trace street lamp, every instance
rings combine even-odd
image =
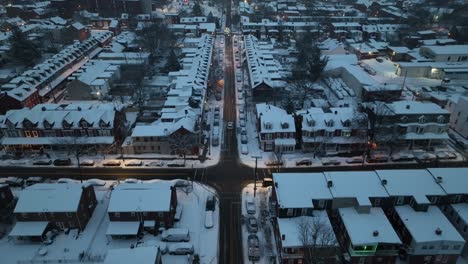
[[[255,162],[254,175],[254,197],[256,197],[256,192],[257,188],[256,184],[257,180],[257,164],[258,164],[257,162],[259,158],[262,158],[262,156],[252,156],[250,157],[255,158]]]

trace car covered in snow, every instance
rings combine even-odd
[[[258,229],[258,223],[256,218],[251,216],[247,218],[247,229],[249,233],[257,233]]]
[[[95,165],[95,164],[94,160],[88,159],[84,159],[86,160],[81,160],[79,164],[81,166],[91,167]]]
[[[131,167],[142,166],[142,162],[141,160],[133,159],[131,160],[126,160],[124,164],[125,164],[126,167]]]
[[[321,160],[322,165],[326,165],[324,166],[331,165],[340,165],[341,163],[341,161],[337,159],[329,158],[325,158]]]
[[[242,144],[241,147],[241,154],[246,155],[249,153],[248,148],[249,147],[245,144]]]
[[[161,237],[162,241],[169,242],[188,242],[190,239],[189,230],[186,228],[171,228],[164,230],[161,235]]]
[[[304,159],[296,161],[296,166],[311,166],[312,164],[312,160],[310,159]]]
[[[249,260],[259,260],[260,258],[260,244],[259,240],[257,236],[253,234],[252,234],[248,236],[248,256]]]
[[[255,214],[256,212],[256,206],[253,198],[251,197],[247,197],[245,203],[246,210],[248,214]]]
[[[175,244],[171,244],[168,246],[168,250],[169,254],[174,255],[182,255],[193,254],[194,252],[194,248],[192,244],[193,243],[173,243]]]
[[[104,160],[102,164],[104,166],[112,167],[112,166],[114,167],[119,166],[121,165],[121,161],[117,160]]]

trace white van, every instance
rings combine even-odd
[[[194,250],[194,248],[192,244],[190,243],[176,243],[175,244],[171,244],[168,248],[169,254],[174,255],[182,255],[193,254]]]
[[[169,228],[171,229],[164,230],[162,233],[161,237],[162,241],[169,242],[187,242],[190,240],[189,231],[187,228]]]

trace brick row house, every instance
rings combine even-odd
[[[428,102],[410,101],[398,101],[390,103],[383,103],[372,105],[369,118],[376,121],[370,135],[372,140],[377,143],[380,148],[392,148],[397,147],[411,149],[421,148],[426,149],[439,146],[445,146],[448,139],[448,125],[450,117],[450,113],[436,104]]]
[[[174,224],[177,205],[177,196],[175,187],[169,182],[152,183],[143,184],[135,183],[123,183],[118,185],[112,192],[108,208],[109,223],[106,234],[114,238],[125,238],[137,236],[143,228],[151,232],[156,233],[159,228],[171,228]]]
[[[269,104],[262,103],[256,105],[257,130],[259,135],[258,138],[260,148],[265,151],[271,151],[285,153],[294,152],[296,145],[296,129],[294,117],[286,112],[285,110]]]
[[[76,229],[83,231],[92,215],[97,204],[96,196],[93,187],[75,183],[42,183],[33,185],[21,191],[18,201],[14,210],[14,214],[17,221],[9,236],[19,239],[24,239],[41,240],[46,232],[51,229],[65,230],[69,228]]]
[[[122,110],[111,104],[76,103],[76,104],[61,105],[55,104],[40,104],[31,109],[24,108],[17,110],[11,110],[6,113],[4,120],[0,125],[0,129],[3,131],[4,137],[1,144],[7,152],[22,152],[26,151],[39,152],[51,149],[57,149],[66,150],[68,145],[77,145],[81,147],[83,151],[87,151],[91,153],[110,148],[115,142],[121,142],[125,128],[125,115]]]
[[[395,263],[397,258],[406,259],[408,264],[431,263],[455,263],[461,254],[466,254],[465,240],[468,236],[468,229],[466,199],[468,192],[467,168],[440,168],[435,169],[405,170],[385,170],[352,172],[298,173],[274,173],[272,190],[270,200],[277,217],[273,227],[282,263],[303,263],[307,248],[302,245],[290,243],[299,235],[291,225],[299,226],[300,218],[320,215],[328,218],[341,249],[321,260],[355,263]]]

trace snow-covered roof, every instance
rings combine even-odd
[[[163,122],[159,119],[150,125],[137,125],[132,133],[132,138],[139,137],[165,137],[170,135],[180,129],[183,128],[191,132],[195,132],[195,128],[197,116],[195,115],[187,115],[172,122]]]
[[[468,56],[468,45],[447,45],[443,46],[428,46],[420,47],[426,49],[427,49],[438,55],[450,55],[467,54]]]
[[[257,118],[259,118],[261,123],[260,126],[260,133],[265,133],[288,132],[296,132],[295,125],[293,116],[287,113],[284,109],[266,103],[262,103],[256,105]]]
[[[429,168],[428,171],[432,174],[434,178],[446,193],[450,195],[453,194],[468,194],[468,168]]]
[[[346,171],[344,172],[323,172],[327,180],[332,182],[332,187],[329,188],[334,198],[355,198],[360,206],[371,206],[370,197],[380,197],[384,198],[389,196],[382,184],[376,173],[372,171]]]
[[[452,204],[448,206],[450,206],[456,211],[458,215],[464,223],[468,224],[468,203],[459,203],[457,204]]]
[[[106,231],[106,235],[114,236],[131,235],[137,235],[140,228],[140,222],[136,221],[110,221]]]
[[[304,231],[301,232],[301,226],[309,227],[313,230],[310,235],[317,234],[317,245],[332,246],[337,246],[337,241],[334,232],[327,214],[325,210],[321,210],[319,211],[314,211],[313,216],[302,216],[291,218],[277,218],[278,229],[281,239],[284,235],[284,239],[281,240],[281,244],[283,248],[290,247],[288,248],[303,247],[306,238],[303,239]],[[308,241],[313,241],[311,236]],[[321,230],[314,230],[318,227]]]
[[[35,184],[21,191],[19,197],[17,204],[14,210],[14,213],[34,213],[57,212],[77,212],[83,189],[81,184],[61,183],[38,183],[40,184]]]
[[[381,208],[377,207],[371,207],[369,213],[358,213],[355,208],[351,207],[347,208],[342,208],[338,209],[340,215],[353,246],[362,245],[368,245],[384,243],[389,244],[401,244],[401,241]]]
[[[172,182],[159,182],[157,183],[121,183],[112,192],[108,208],[108,212],[166,212],[171,210]]]
[[[112,249],[107,252],[107,255],[104,261],[104,264],[126,264],[130,263],[147,264],[155,264],[160,254],[158,247],[137,247],[135,248],[130,248]]]
[[[314,206],[312,202],[314,200],[330,200],[333,198],[331,193],[327,186],[326,179],[322,173],[273,173],[273,179],[275,183],[275,187],[278,203],[280,208],[313,208]]]
[[[402,206],[396,206],[395,210],[398,215],[415,242],[419,243],[448,241],[455,242],[466,242],[464,240],[455,228],[437,206],[429,206],[427,211],[416,211],[409,205],[404,205]],[[438,232],[439,229],[442,232]]]
[[[438,105],[434,103],[430,102],[410,101],[397,101],[390,103],[386,104],[389,109],[396,114],[401,114],[399,115],[408,114],[449,114],[448,110],[443,109]]]
[[[45,222],[29,221],[17,221],[13,229],[10,231],[9,236],[12,237],[38,237],[42,236],[49,223],[50,222],[44,221]]]
[[[390,196],[411,196],[419,204],[431,204],[427,196],[440,196],[445,195],[444,191],[436,182],[431,174],[426,170],[422,170],[415,169],[413,170],[375,170],[385,188]]]

